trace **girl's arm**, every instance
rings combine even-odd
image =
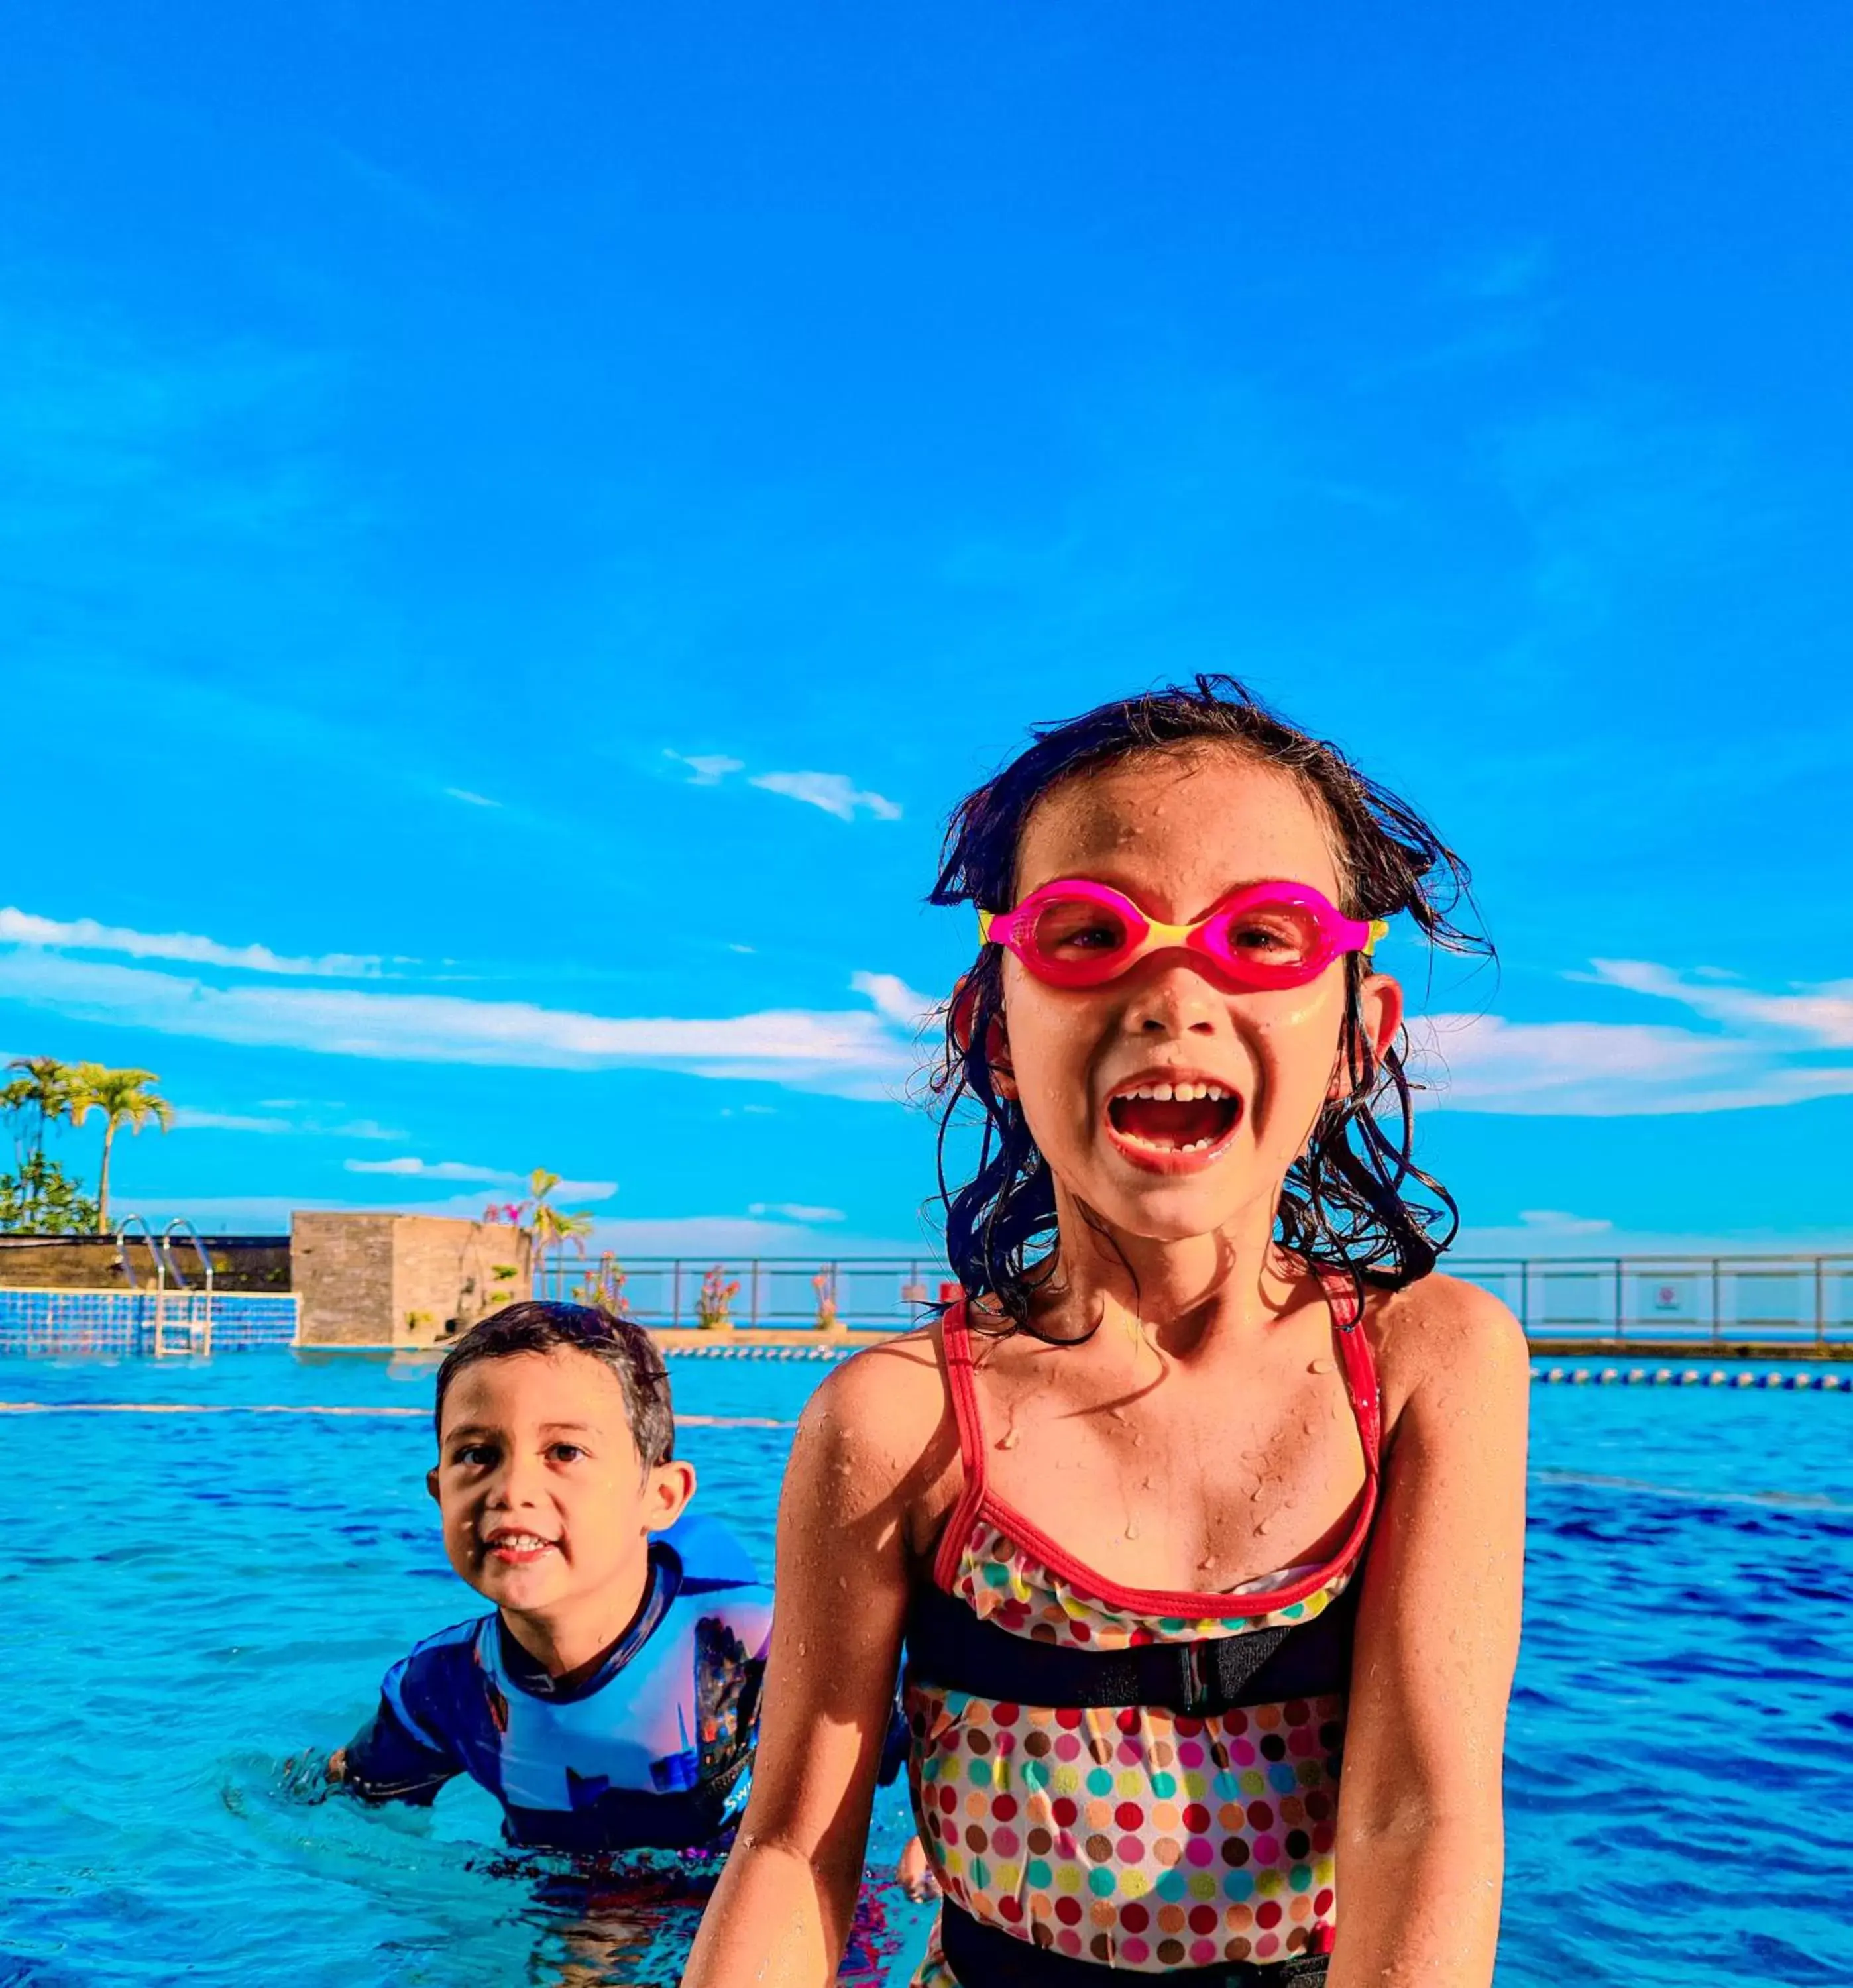
[[[1369,1553],[1357,1634],[1337,1824],[1338,1933],[1328,1988],[1486,1988],[1493,1976],[1503,1875],[1502,1740],[1520,1631],[1529,1355],[1521,1330],[1503,1305],[1474,1286],[1436,1277],[1391,1303],[1381,1337],[1387,1406],[1398,1412],[1385,1467],[1384,1499]]]
[[[861,1885],[872,1797],[891,1710],[916,1541],[909,1534],[957,1459],[933,1348],[924,1337],[859,1356],[826,1381],[805,1411],[795,1440],[781,1503],[774,1623],[752,1795],[734,1848],[707,1910],[683,1978],[684,1988],[820,1988],[834,1982]]]

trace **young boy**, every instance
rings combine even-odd
[[[327,1776],[363,1799],[429,1804],[447,1780],[468,1773],[499,1799],[511,1843],[565,1851],[690,1848],[724,1842],[744,1804],[772,1614],[772,1596],[724,1526],[682,1516],[696,1486],[693,1467],[673,1457],[674,1428],[667,1370],[643,1329],[589,1307],[536,1301],[508,1306],[467,1332],[441,1364],[436,1384],[439,1462],[428,1475],[451,1567],[495,1611],[427,1638],[387,1673],[378,1710],[366,1727],[328,1763]]]

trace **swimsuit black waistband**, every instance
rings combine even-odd
[[[907,1625],[906,1661],[909,1679],[938,1688],[965,1691],[999,1702],[1052,1708],[1164,1706],[1182,1715],[1202,1716],[1237,1706],[1341,1693],[1348,1690],[1358,1584],[1356,1581],[1317,1615],[1304,1622],[1239,1635],[1104,1652],[1053,1645],[1019,1635],[979,1618],[965,1602],[931,1584],[916,1590]]]
[[[1133,1978],[1150,1980],[1156,1988],[1309,1988],[1325,1980],[1329,1963],[1327,1955],[1292,1955],[1279,1962],[1230,1961],[1135,1976],[1127,1970],[1060,1953],[979,1922],[948,1898],[942,1907],[942,1940],[945,1959],[961,1988],[1124,1988]]]

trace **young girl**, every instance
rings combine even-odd
[[[980,952],[950,1006],[942,1096],[976,1099],[986,1121],[976,1178],[948,1199],[948,1250],[966,1297],[934,1327],[847,1363],[809,1405],[786,1478],[765,1726],[749,1809],[684,1978],[691,1988],[828,1983],[852,1917],[890,1692],[904,1655],[915,1813],[945,1895],[941,1932],[919,1983],[1080,1988],[1131,1973],[1190,1983],[1484,1988],[1492,1976],[1502,1874],[1501,1740],[1519,1625],[1527,1360],[1516,1322],[1490,1295],[1432,1273],[1452,1230],[1452,1202],[1410,1160],[1400,989],[1372,963],[1385,921],[1405,914],[1432,942],[1480,947],[1449,918],[1466,871],[1409,809],[1225,678],[1201,678],[1053,728],[957,810],[935,901],[976,904]]]

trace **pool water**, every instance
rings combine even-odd
[[[381,1672],[418,1639],[482,1608],[446,1567],[421,1481],[431,1450],[428,1362],[251,1353],[205,1362],[0,1360],[0,1401],[46,1408],[0,1415],[13,1545],[0,1564],[0,1652],[12,1706],[0,1777],[0,1988],[161,1982],[414,1984],[671,1983],[698,1909],[675,1868],[649,1875],[645,1894],[502,1851],[494,1802],[468,1782],[452,1785],[428,1814],[306,1799],[292,1759],[344,1741],[371,1709]],[[1760,1391],[1536,1389],[1527,1635],[1508,1746],[1509,1874],[1499,1979],[1508,1988],[1625,1982],[1639,1988],[1853,1981],[1853,1399]],[[672,1367],[685,1451],[701,1472],[702,1506],[726,1515],[769,1565],[777,1484],[794,1418],[820,1367],[682,1360]],[[927,1917],[887,1884],[873,1891],[895,1952],[859,1978],[905,1981]],[[871,1873],[888,1871],[911,1827],[899,1790],[878,1804]]]

